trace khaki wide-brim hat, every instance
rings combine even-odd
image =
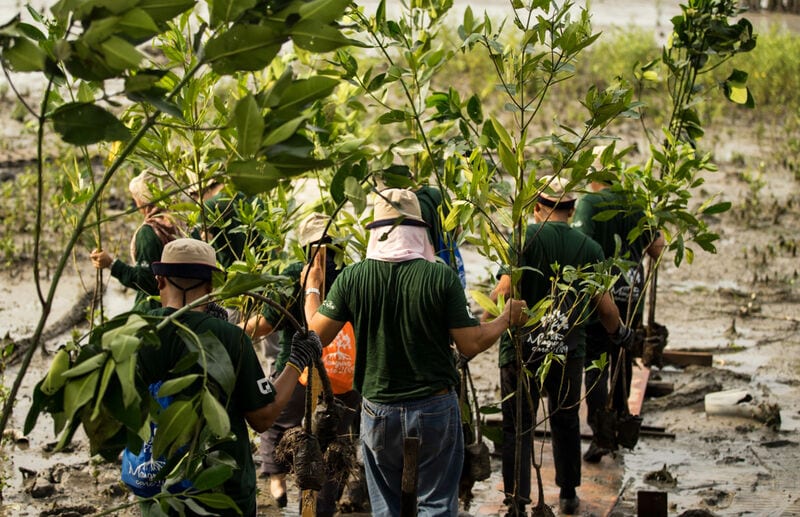
[[[159,276],[207,280],[211,280],[213,272],[221,271],[216,265],[216,254],[214,248],[207,243],[196,239],[186,238],[180,238],[166,244],[162,252],[161,261],[151,263],[151,268],[154,274]]]
[[[540,203],[550,207],[561,206],[565,207],[574,204],[576,198],[575,194],[567,190],[568,180],[557,176],[547,175],[540,178],[544,183],[544,188],[538,198]]]
[[[330,221],[330,217],[326,215],[318,213],[312,213],[301,221],[297,228],[297,238],[299,245],[304,247],[308,245],[322,240],[325,235],[326,230]]]
[[[374,214],[373,221],[365,226],[368,229],[384,226],[404,225],[429,227],[422,217],[419,201],[414,193],[411,190],[395,188],[381,191],[377,194],[374,206]]]

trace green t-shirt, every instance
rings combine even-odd
[[[134,308],[140,310],[150,310],[160,307],[160,303],[147,298],[159,294],[156,280],[150,266],[152,262],[160,261],[163,248],[163,244],[150,225],[144,224],[138,228],[134,238],[134,252],[136,261],[135,265],[130,265],[119,259],[113,261],[110,269],[111,275],[117,279],[121,284],[136,291]]]
[[[274,389],[265,376],[250,340],[239,327],[197,311],[189,311],[179,317],[180,322],[199,335],[209,332],[216,336],[226,348],[236,374],[236,381],[231,398],[219,401],[226,407],[230,420],[232,433],[236,436],[236,440],[223,442],[215,448],[226,453],[235,459],[240,468],[224,483],[224,492],[233,499],[245,515],[256,515],[256,477],[247,424],[244,417],[245,412],[253,411],[272,403],[275,398]],[[177,326],[169,325],[159,332],[160,346],[144,346],[138,353],[138,372],[147,385],[177,376],[184,376],[186,372],[175,374],[170,371],[188,351],[177,333]],[[164,316],[176,311],[171,308],[160,308],[149,313]],[[238,515],[234,510],[223,513],[213,509],[215,515]],[[193,370],[201,371],[198,364]]]
[[[576,206],[572,226],[600,244],[606,257],[614,257],[616,250],[616,236],[621,240],[620,257],[638,264],[627,271],[617,282],[612,293],[623,317],[627,312],[628,303],[635,308],[635,314],[643,314],[644,304],[639,303],[644,283],[644,274],[642,260],[645,250],[654,239],[652,233],[646,231],[639,235],[633,242],[629,242],[628,236],[644,215],[641,211],[627,212],[624,200],[620,195],[607,188],[599,191],[585,194],[581,197]],[[594,220],[598,214],[608,210],[621,210],[613,218],[604,221]]]
[[[578,269],[589,267],[604,260],[602,249],[596,242],[574,229],[564,222],[547,222],[539,224],[532,224],[527,227],[525,245],[520,262],[520,266],[526,266],[520,282],[520,293],[530,308],[546,297],[550,297],[554,300],[553,309],[546,318],[550,318],[550,325],[540,327],[550,333],[549,337],[545,332],[529,336],[529,347],[540,347],[545,350],[553,347],[554,342],[548,341],[555,334],[563,345],[549,351],[562,354],[565,346],[571,356],[580,357],[585,356],[585,314],[589,300],[584,296],[568,296],[561,298],[551,296],[554,273],[551,265],[558,263],[559,267],[572,266]],[[514,346],[506,332],[501,341],[499,363],[503,367],[515,360]]]
[[[336,279],[319,311],[323,315],[340,322],[349,321],[353,324],[356,342],[356,357],[354,386],[366,399],[378,403],[384,403],[428,397],[443,389],[456,385],[458,376],[450,343],[449,329],[480,325],[470,310],[458,277],[448,266],[419,259],[401,262],[387,262],[368,259],[345,268]]]

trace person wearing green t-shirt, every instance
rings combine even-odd
[[[179,236],[179,230],[172,216],[153,202],[153,196],[149,185],[158,179],[152,171],[145,171],[132,179],[129,185],[130,193],[139,212],[144,216],[144,220],[135,233],[130,245],[130,253],[134,264],[129,264],[119,258],[113,258],[106,250],[96,249],[90,253],[90,259],[96,269],[110,268],[111,275],[123,285],[136,291],[134,305],[134,309],[148,310],[160,307],[159,303],[151,298],[159,293],[150,264],[160,259],[164,245]]]
[[[305,413],[305,380],[297,384],[290,400],[272,426],[260,436],[261,475],[269,476],[269,486],[271,494],[280,508],[288,504],[285,478],[290,469],[288,465],[278,462],[275,457],[275,450],[286,431],[301,424]],[[266,336],[276,330],[281,332],[281,346],[273,367],[271,378],[279,376],[283,370],[291,352],[291,333],[287,328],[286,318],[271,305],[265,305],[262,313],[251,317],[242,326],[250,337]],[[333,242],[326,232],[331,220],[328,216],[313,212],[299,223],[296,231],[297,243],[306,250],[307,255],[314,253],[312,246],[324,246]],[[336,430],[337,436],[357,436],[357,430],[353,429],[361,399],[360,395],[350,384],[346,386],[332,385],[335,398],[349,409],[341,418]],[[280,274],[294,280],[295,288],[285,305],[290,313],[299,321],[303,319],[303,294],[301,274],[304,262],[297,262],[289,265]],[[336,510],[337,502],[343,489],[343,482],[328,480],[317,494],[316,517],[332,517]],[[325,255],[325,288],[323,292],[328,292],[340,271],[335,262],[335,255],[328,249]]]
[[[604,260],[602,250],[596,242],[570,227],[568,221],[572,213],[575,197],[564,189],[567,182],[557,177],[543,177],[547,185],[534,206],[534,224],[528,225],[518,267],[525,267],[519,286],[520,295],[531,306],[548,299],[552,304],[540,323],[522,337],[521,349],[516,351],[513,339],[506,335],[501,341],[500,352],[503,442],[502,449],[502,471],[509,516],[526,515],[525,506],[530,503],[531,477],[531,453],[534,419],[543,390],[547,394],[556,482],[560,489],[559,506],[561,514],[574,514],[580,504],[576,489],[581,479],[581,454],[579,411],[585,349],[584,321],[592,303],[597,310],[604,326],[616,342],[629,342],[632,332],[620,321],[618,311],[608,292],[590,297],[581,294],[579,285],[573,283],[565,290],[555,288],[556,283],[565,283],[561,272],[568,266],[584,272]],[[537,376],[521,378],[533,404],[529,404],[527,396],[523,398],[521,414],[517,414],[517,389],[521,365],[517,360],[517,352],[529,371],[536,372],[548,356],[559,355],[564,360],[553,360],[542,384],[536,382]],[[503,270],[491,298],[508,297],[512,293],[511,277]],[[516,455],[517,441],[520,448],[519,464]],[[519,418],[521,433],[517,432]]]
[[[612,290],[612,296],[626,324],[632,328],[638,328],[642,323],[644,308],[642,297],[644,286],[644,257],[649,256],[657,260],[664,248],[664,237],[658,232],[644,230],[632,242],[628,237],[644,216],[643,211],[627,211],[623,194],[611,189],[611,184],[595,181],[589,184],[590,192],[582,196],[577,203],[572,226],[599,243],[607,257],[615,256],[618,241],[620,242],[619,257],[634,263],[627,271],[619,271],[620,277]],[[596,368],[588,369],[585,374],[588,421],[592,430],[596,429],[596,416],[605,406],[609,393],[609,372],[617,368],[622,369],[613,388],[612,407],[620,417],[628,414],[628,399],[633,369],[633,356],[628,353],[623,354],[624,360],[617,366],[620,350],[609,339],[601,324],[596,321],[590,321],[586,328],[587,349],[586,364],[591,364],[606,352],[608,359],[608,367],[601,370]],[[599,446],[594,440],[582,458],[589,463],[596,463],[611,450]],[[602,156],[606,147],[598,146],[592,150],[596,157],[593,166],[598,170],[603,169]],[[618,211],[612,218],[595,219],[599,213],[612,210]]]
[[[321,356],[321,346],[316,335],[311,333],[304,337],[297,333],[293,339],[291,353],[283,373],[272,384],[265,376],[249,338],[240,328],[207,314],[202,304],[178,316],[177,320],[197,334],[212,332],[224,346],[236,371],[235,386],[229,400],[219,400],[226,407],[235,440],[221,442],[216,448],[232,457],[238,465],[232,477],[225,481],[224,492],[233,499],[241,512],[234,510],[206,509],[215,515],[255,517],[256,513],[256,477],[247,425],[259,433],[269,428],[288,401],[301,372],[310,362]],[[212,272],[217,271],[215,251],[209,244],[195,239],[176,239],[165,246],[160,260],[152,264],[163,307],[150,313],[167,317],[211,291]],[[139,374],[147,385],[168,380],[180,374],[174,373],[174,367],[189,352],[178,334],[179,325],[169,325],[159,331],[160,345],[156,347],[143,347],[138,351],[137,364]]]
[[[456,515],[458,511],[458,487],[463,461],[463,437],[457,396],[453,389],[459,379],[450,340],[454,341],[459,352],[469,358],[489,348],[508,327],[525,321],[525,302],[518,300],[509,301],[504,312],[493,321],[481,324],[472,315],[457,274],[449,266],[434,260],[434,251],[414,192],[403,189],[388,189],[378,193],[375,203],[366,259],[345,268],[336,279],[322,304],[318,295],[322,280],[322,264],[317,260],[307,268],[305,311],[311,328],[319,334],[323,344],[327,344],[348,321],[354,326],[356,349],[354,386],[362,395],[361,429],[362,449],[372,513],[376,515],[400,515],[404,438],[419,437],[417,503],[418,515]]]

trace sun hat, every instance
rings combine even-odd
[[[568,181],[558,176],[546,175],[540,179],[544,184],[543,190],[539,193],[538,202],[543,205],[552,208],[571,208],[574,204],[576,200],[575,195],[567,190]]]
[[[151,263],[151,268],[154,274],[159,276],[207,280],[211,280],[213,271],[221,271],[216,265],[216,254],[214,248],[204,241],[188,238],[181,238],[170,242],[165,245],[162,252],[161,261]]]
[[[330,221],[330,217],[326,215],[315,212],[303,219],[299,224],[296,231],[299,245],[304,247],[308,245],[322,240],[325,234],[325,231]]]
[[[429,227],[422,217],[419,201],[414,193],[410,190],[394,188],[381,191],[377,195],[374,206],[374,214],[373,221],[365,226],[368,229],[384,226],[402,225],[413,226]]]
[[[131,196],[136,200],[142,204],[146,204],[153,201],[153,193],[151,190],[151,185],[158,185],[159,175],[153,171],[149,170],[145,170],[130,180],[128,187]]]

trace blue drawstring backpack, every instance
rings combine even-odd
[[[154,458],[152,454],[152,446],[157,427],[152,421],[150,425],[151,430],[149,439],[144,442],[141,451],[137,454],[125,447],[122,456],[121,479],[138,497],[150,497],[160,493],[165,479],[156,479],[166,463],[166,457]],[[160,381],[149,385],[149,392],[164,410],[173,400],[173,396],[158,397],[157,393],[164,382]],[[186,479],[170,487],[170,492],[179,492],[191,488],[191,482]]]

